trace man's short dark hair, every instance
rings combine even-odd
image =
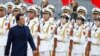
[[[19,21],[20,20],[20,16],[22,16],[24,15],[20,13],[20,15],[19,13],[16,17],[16,21]]]

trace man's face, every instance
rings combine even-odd
[[[0,9],[0,17],[3,17],[5,14],[5,10],[4,9]]]
[[[65,17],[61,17],[61,23],[64,24],[66,23],[66,18]]]
[[[13,12],[14,16],[15,16],[21,12],[16,10]]]
[[[81,15],[85,16],[85,12],[83,11],[79,11],[78,14]]]
[[[43,13],[43,18],[45,21],[49,20],[50,16],[51,15],[47,13]]]
[[[97,27],[100,27],[100,20],[96,20],[95,18],[94,22]]]
[[[31,12],[29,12],[28,15],[29,19],[33,19],[35,15],[35,13]]]
[[[22,7],[22,13],[26,13],[27,9],[26,11],[26,8]]]
[[[24,25],[25,23],[25,17],[24,16],[20,16],[20,18],[18,22],[19,24]]]
[[[100,15],[97,13],[93,13],[92,16],[94,20],[96,18]]]
[[[76,20],[77,25],[79,25],[83,22],[79,19]]]
[[[8,7],[8,13],[12,13],[12,7]]]

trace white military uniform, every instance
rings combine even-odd
[[[52,25],[54,29],[56,26],[55,20],[54,17],[51,17],[49,20],[49,21]],[[53,46],[54,40],[54,36],[51,40],[51,45]],[[53,47],[52,48],[53,51]],[[51,53],[52,53],[52,52],[51,51]]]
[[[40,36],[40,40],[41,39],[39,48],[40,56],[50,56],[51,53],[50,52],[52,48],[51,41],[53,37],[53,28],[54,30],[53,25],[49,20],[45,22],[42,20],[44,20],[43,18],[40,22],[40,33],[38,35]],[[49,12],[52,16],[53,15],[52,11],[50,9],[46,8],[44,8],[43,10],[44,14],[45,12]],[[50,18],[49,17],[49,19],[50,19]]]
[[[8,19],[7,19],[10,24],[10,28],[16,25],[16,20],[14,15],[12,14],[11,13],[8,17]],[[19,10],[21,13],[21,7],[17,5],[15,5],[13,9],[13,12],[15,10]]]
[[[39,23],[39,19],[40,18],[36,17],[31,20],[29,20],[28,16],[27,18],[28,22],[27,20],[26,24],[29,28],[34,41],[36,48],[37,46],[37,32]],[[33,56],[32,50],[28,42],[28,49],[27,53],[28,51],[27,56]],[[37,13],[37,9],[35,7],[31,6],[28,8],[28,11],[34,11]],[[35,12],[33,12],[33,13],[34,13]]]
[[[10,14],[8,18],[8,23],[10,23],[10,28],[16,25],[16,21],[15,16],[12,15],[14,14]]]
[[[39,26],[38,18],[33,18],[35,19],[30,20],[28,26],[32,35],[36,48],[37,46],[37,34],[38,24]],[[26,55],[31,56],[33,55],[32,50],[29,44],[28,45],[28,54]]]
[[[9,3],[6,3],[7,8],[7,11],[9,7],[11,7],[12,11],[13,10],[14,4],[11,2],[7,2]],[[12,14],[7,12],[9,11],[6,12],[8,13],[7,16],[8,18],[10,14]]]
[[[4,52],[7,40],[7,33],[8,33],[6,29],[7,29],[6,18],[6,16],[4,16],[0,18],[0,56],[4,56]],[[6,10],[6,7],[2,4],[0,4],[0,8],[3,8],[3,10]]]
[[[42,39],[40,42],[39,50],[40,52],[40,56],[50,56],[51,46],[52,48],[51,44],[51,40],[53,36],[52,31],[51,27],[52,29],[52,24],[48,21],[46,22],[40,22],[40,34],[39,32],[40,39]]]
[[[74,43],[73,44],[72,56],[83,56],[85,52],[86,44],[86,38],[85,31],[86,33],[86,28],[85,24],[79,25],[81,26],[77,25],[77,22],[75,26],[74,24],[73,34],[73,38],[72,38]],[[78,16],[85,20],[86,18],[82,15],[80,15]]]
[[[91,44],[92,42],[91,47],[90,55],[93,56],[100,56],[100,26],[99,28],[95,27],[96,28],[92,28],[91,31]]]
[[[73,47],[72,56],[83,56],[84,52],[85,54],[86,41],[85,30],[85,26],[83,25],[79,26],[77,26],[74,28],[73,41],[74,42]]]
[[[69,31],[69,23],[66,23],[66,24],[59,27],[58,26],[57,33],[57,37],[56,37],[58,41],[57,42],[56,55],[57,56],[66,56],[67,54],[68,49],[69,45],[69,33],[68,35]]]
[[[4,17],[0,18],[0,56],[4,56],[4,52],[7,40],[7,36],[8,32],[6,29],[7,29],[6,26],[6,19],[5,21],[6,17],[5,15]]]
[[[35,19],[30,20],[30,22],[28,26],[29,26],[31,33],[35,43],[35,46],[37,46],[37,31],[39,23],[38,18],[33,18]]]

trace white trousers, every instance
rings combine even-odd
[[[33,56],[33,53],[31,48],[27,50],[27,56]]]
[[[79,53],[72,53],[72,56],[85,56],[83,54]]]
[[[89,55],[92,56],[100,56],[100,55],[92,54]]]
[[[67,54],[67,52],[56,52],[56,56],[66,56]]]
[[[92,54],[89,56],[100,56],[100,55],[92,55]]]
[[[40,52],[40,56],[50,56],[50,51],[46,51],[48,52]]]
[[[0,47],[0,56],[4,56],[5,47],[1,46]]]

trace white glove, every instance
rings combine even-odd
[[[93,44],[97,44],[97,39],[93,38],[91,40]]]
[[[73,40],[73,37],[68,38],[71,40]]]
[[[44,34],[38,32],[37,35],[40,36],[40,39],[45,39]]]
[[[91,42],[92,42],[92,39],[91,38],[87,38],[88,41]]]
[[[73,37],[73,41],[75,42],[79,42],[79,39],[77,37]]]

